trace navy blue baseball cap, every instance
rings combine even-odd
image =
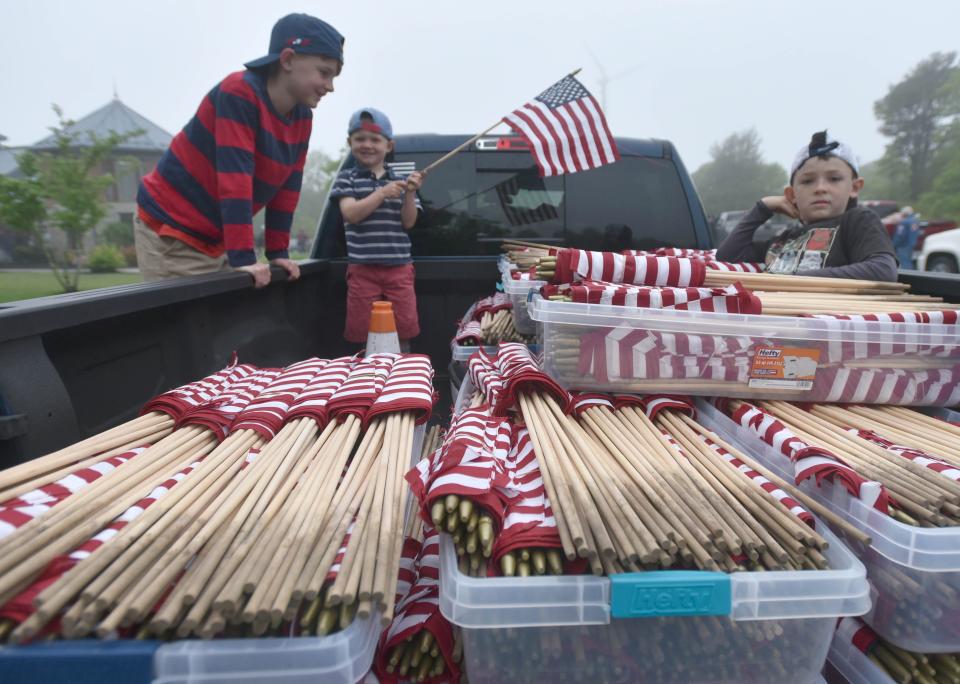
[[[283,49],[290,48],[297,53],[319,55],[336,59],[342,66],[344,37],[334,28],[318,18],[302,13],[294,13],[286,16],[277,21],[272,30],[268,54],[245,64],[248,70],[268,65],[278,60]]]
[[[388,139],[392,139],[392,126],[388,117],[382,112],[376,109],[369,107],[365,107],[353,113],[350,118],[348,126],[348,137],[359,130],[367,130],[372,132],[381,134]],[[364,120],[364,115],[368,116],[369,120]]]

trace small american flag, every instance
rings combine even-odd
[[[599,167],[617,161],[620,156],[599,104],[575,77],[568,75],[526,104],[504,117],[504,121],[529,143],[542,176],[560,175]]]

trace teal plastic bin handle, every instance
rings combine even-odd
[[[667,571],[619,574],[611,576],[611,616],[615,618],[631,618],[677,616],[729,615],[732,609],[730,577],[726,573],[701,571]]]

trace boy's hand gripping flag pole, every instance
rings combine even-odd
[[[577,69],[525,104],[427,166],[421,172],[424,176],[430,171],[470,146],[502,123],[506,123],[528,143],[542,176],[559,175],[598,167],[619,160],[619,153],[599,104],[575,77],[581,70]]]

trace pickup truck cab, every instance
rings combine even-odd
[[[502,238],[524,239],[545,244],[601,250],[649,249],[661,246],[706,247],[712,244],[704,213],[686,170],[669,141],[616,139],[622,158],[615,164],[580,173],[541,179],[524,140],[514,135],[485,137],[429,173],[419,194],[425,211],[410,233],[415,260],[457,258],[489,258],[498,255]],[[422,169],[466,140],[466,136],[438,135],[397,135],[393,158],[387,160],[399,170]],[[328,203],[321,217],[313,257],[337,260],[345,256],[342,221],[337,204]],[[348,154],[341,168],[352,168],[355,160]]]

